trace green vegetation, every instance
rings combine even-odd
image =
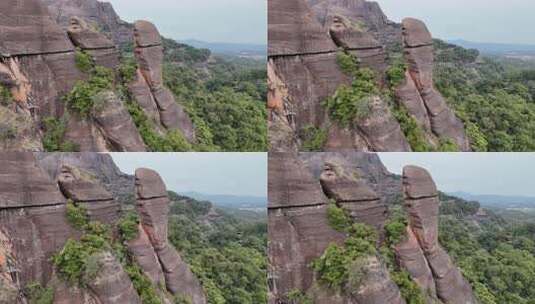
[[[439,142],[438,152],[458,152],[459,150],[458,146],[450,139],[441,138]]]
[[[54,292],[52,288],[48,287],[43,287],[40,283],[34,282],[27,285],[24,290],[24,293],[29,301],[29,304],[53,304],[54,298]]]
[[[94,67],[94,62],[91,56],[83,51],[78,49],[75,53],[75,63],[77,68],[81,71],[85,73],[90,73],[91,71]]]
[[[120,220],[118,224],[119,231],[122,237],[125,241],[129,241],[134,239],[137,238],[138,234],[138,227],[140,222],[139,217],[136,212],[131,211],[131,212],[126,213]]]
[[[375,246],[377,239],[376,231],[371,227],[360,223],[356,223],[346,229],[349,235],[345,242],[343,247],[336,244],[332,244],[328,246],[323,255],[314,261],[311,266],[318,275],[319,281],[325,284],[331,288],[340,289],[350,287],[350,289],[357,288],[366,277],[367,271],[368,258],[377,254]]]
[[[267,247],[267,235],[266,214],[253,213],[254,217],[246,221],[244,216],[240,216],[240,220],[226,211],[218,210],[220,216],[212,220],[207,224],[205,218],[212,208],[210,203],[193,200],[171,193],[172,200],[169,224],[169,240],[179,250],[194,272],[201,281],[208,298],[209,303],[222,304],[246,304],[267,303],[267,260],[265,254]]]
[[[267,151],[267,112],[264,104],[267,99],[266,62],[262,61],[246,59],[211,57],[211,64],[207,66],[204,62],[210,55],[196,55],[196,49],[185,47],[175,43],[172,51],[170,46],[166,53],[166,60],[168,64],[164,64],[164,77],[166,85],[171,89],[179,103],[185,106],[186,111],[192,119],[196,127],[196,131],[200,146],[195,148],[208,151]],[[206,69],[195,68],[194,65],[205,65]],[[177,57],[175,54],[186,53]]]
[[[79,241],[69,239],[64,246],[62,250],[53,257],[53,262],[61,278],[65,279],[66,281],[79,286],[85,286],[94,279],[100,267],[97,256],[98,254],[111,249],[110,245],[111,241],[111,233],[105,225],[97,222],[92,222],[83,225],[83,235]],[[85,221],[79,216],[78,211],[72,210],[67,216],[70,222],[77,228]]]
[[[190,151],[193,149],[190,143],[185,138],[182,133],[178,130],[167,132],[164,136],[157,133],[153,124],[148,118],[141,107],[136,103],[130,100],[126,102],[126,106],[144,142],[152,152],[181,152]]]
[[[289,291],[286,297],[289,302],[289,304],[313,304],[313,300],[311,299],[301,291],[297,289],[296,289]]]
[[[50,152],[75,152],[79,150],[79,147],[75,144],[69,141],[64,140],[66,130],[65,119],[57,119],[53,117],[48,117],[43,120],[44,128],[43,144],[45,151]]]
[[[9,88],[1,84],[0,85],[0,104],[5,105],[7,105],[12,101],[13,97],[11,92]]]
[[[88,81],[78,81],[73,88],[64,98],[65,101],[70,109],[83,117],[88,117],[92,112],[95,109],[102,105],[102,100],[97,97],[98,94],[103,91],[112,89],[114,78],[113,71],[104,67],[96,66],[91,71],[91,75]]]
[[[119,74],[123,83],[129,83],[135,79],[137,71],[138,66],[136,60],[133,58],[130,57],[123,59],[118,69],[119,70]]]
[[[444,96],[455,110],[457,114],[464,122],[473,150],[478,151],[535,151],[535,77],[535,66],[524,61],[485,57],[478,59],[478,52],[474,50],[468,50],[436,40],[435,86]]]
[[[390,208],[390,214],[385,226],[385,241],[380,251],[387,265],[391,278],[396,284],[400,290],[402,296],[408,304],[425,304],[426,302],[424,294],[422,291],[406,270],[401,268],[395,260],[394,250],[394,246],[406,240],[406,229],[408,222],[406,215],[400,205],[395,205]]]
[[[391,65],[387,71],[387,80],[391,88],[395,88],[404,82],[405,78],[405,72],[407,68],[406,64],[401,60],[397,60]]]
[[[310,152],[318,151],[322,151],[324,145],[326,140],[327,140],[328,130],[323,128],[317,128],[311,125],[308,125],[299,131],[299,136],[302,140],[301,151]]]
[[[338,207],[335,202],[331,200],[328,206],[327,213],[327,217],[329,225],[334,229],[341,232],[347,231],[348,227],[351,227],[352,221],[347,211],[342,208]]]
[[[337,55],[337,61],[342,70],[346,73],[351,75],[353,79],[351,86],[343,85],[338,88],[333,96],[329,98],[322,103],[328,112],[332,119],[344,126],[348,126],[356,120],[365,119],[370,113],[370,103],[373,96],[380,94],[373,71],[367,68],[362,68],[358,67],[357,59],[351,55],[340,52]]]
[[[66,213],[67,215],[67,219],[70,225],[79,230],[84,230],[89,223],[89,220],[87,216],[86,211],[83,207],[79,206],[76,206],[70,199],[67,203]]]
[[[417,122],[407,111],[402,105],[396,105],[391,107],[393,115],[398,121],[405,136],[411,147],[413,152],[429,152],[434,149],[427,143],[423,129],[419,126]]]
[[[156,289],[148,277],[143,274],[141,269],[136,265],[129,265],[124,268],[126,272],[130,278],[136,291],[140,297],[143,304],[163,304],[163,302],[160,298]]]

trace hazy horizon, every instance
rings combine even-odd
[[[267,45],[267,0],[204,0],[200,1],[194,0],[153,0],[149,2],[140,0],[101,0],[101,2],[108,2],[112,3],[118,15],[124,20],[130,22],[142,19],[155,23],[163,36],[177,40],[183,40],[194,39],[208,42],[258,44]]]
[[[482,0],[473,0],[469,1],[461,0],[439,1],[417,0],[376,0],[390,20],[399,22],[406,17],[415,17],[424,21],[435,38],[450,40],[461,39],[476,42],[535,45],[535,37],[533,29],[535,25],[535,19],[532,15],[535,10],[535,1],[525,0],[494,1]]]
[[[109,153],[123,173],[134,174],[136,168],[149,168],[157,171],[162,177],[168,189],[177,192],[195,192],[206,194],[250,196],[267,197],[267,153],[262,153]]]
[[[416,165],[426,168],[432,176],[439,189],[444,192],[466,192],[471,194],[486,195],[523,196],[535,197],[535,188],[533,184],[535,173],[535,153],[378,153],[383,163],[391,173],[401,174],[403,166],[410,165]]]

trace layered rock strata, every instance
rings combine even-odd
[[[131,43],[133,34],[133,25],[121,20],[115,11],[111,3],[107,2],[101,2],[97,0],[87,0],[83,1],[77,0],[41,0],[48,9],[53,19],[65,29],[69,27],[71,23],[71,18],[77,16],[92,27],[98,28],[104,32],[115,44],[122,45]]]
[[[408,111],[416,120],[424,130],[427,130],[440,139],[450,139],[462,151],[470,151],[470,146],[464,130],[464,125],[449,107],[443,97],[435,88],[433,82],[433,73],[434,53],[433,40],[431,35],[424,23],[416,19],[410,18],[403,19],[403,43],[405,59],[408,65],[405,82],[397,88],[396,93],[397,99]]]
[[[357,222],[363,223],[375,227],[378,231],[382,231],[387,215],[387,208],[376,193],[361,179],[344,173],[342,167],[334,163],[325,163],[323,172],[320,177],[320,181],[324,192],[329,198],[335,201],[338,206],[348,211],[351,217]]]
[[[276,303],[283,300],[289,292],[296,289],[306,291],[314,285],[314,273],[309,266],[312,261],[322,255],[331,242],[343,243],[344,235],[331,228],[327,221],[327,199],[323,193],[320,184],[303,166],[302,162],[297,159],[296,155],[281,153],[270,153],[268,165],[268,229],[269,233],[268,252],[269,265],[268,278],[270,303]]]
[[[170,90],[163,85],[163,49],[161,36],[156,28],[152,23],[145,21],[137,21],[134,25],[134,33],[135,55],[139,67],[135,79],[128,85],[133,96],[148,115],[168,129],[179,129],[187,139],[191,142],[195,140],[195,132],[193,124],[191,120],[182,107],[176,102],[174,97]]]
[[[116,230],[120,208],[113,196],[101,185],[100,180],[120,179],[107,164],[98,165],[93,163],[107,158],[82,156],[75,154],[61,158],[47,158],[48,154],[39,155],[40,163],[47,167],[47,171],[41,168],[33,154],[17,152],[13,153],[0,153],[0,175],[4,181],[0,185],[0,292],[0,303],[27,303],[22,290],[31,283],[37,283],[52,289],[54,293],[54,303],[60,304],[67,303],[79,304],[86,303],[141,303],[141,300],[123,267],[112,253],[105,250],[88,257],[98,265],[99,272],[82,287],[71,287],[57,274],[51,258],[61,250],[69,239],[77,240],[82,236],[82,232],[73,228],[67,220],[67,198],[86,210],[89,220],[104,223]],[[201,285],[175,250],[167,241],[167,231],[168,201],[165,187],[157,174],[141,169],[138,173],[137,193],[141,197],[138,206],[142,212],[138,238],[127,243],[128,252],[157,286],[166,286],[171,293],[183,295],[195,304],[205,304],[206,300]],[[172,299],[163,289],[161,295],[166,302]],[[65,164],[83,164],[89,171]],[[102,176],[96,176],[95,172],[103,172]],[[147,229],[152,224],[156,229]],[[54,168],[51,160],[56,160]],[[55,175],[57,183],[52,180]],[[149,238],[147,230],[151,233]]]
[[[97,221],[111,226],[119,220],[120,212],[120,207],[111,194],[105,188],[101,186],[97,179],[90,174],[81,170],[64,164],[58,177],[58,183],[62,192],[66,198],[70,199],[77,205],[83,207],[91,221]]]
[[[329,224],[327,218],[327,196],[338,201],[343,208],[347,208],[357,221],[366,217],[360,214],[361,210],[353,200],[363,198],[369,206],[367,215],[375,214],[374,209],[382,209],[379,213],[383,215],[384,207],[375,208],[380,204],[371,190],[362,186],[355,192],[342,175],[338,180],[333,171],[324,173],[320,184],[294,154],[280,153],[271,153],[269,157],[269,189],[268,221],[269,241],[268,246],[269,268],[269,303],[283,303],[291,290],[299,290],[317,300],[338,303],[404,303],[398,288],[391,280],[384,264],[376,256],[370,256],[363,260],[368,275],[358,288],[347,287],[343,295],[334,295],[317,281],[310,264],[324,253],[325,249],[332,243],[342,244],[345,238],[345,234],[334,230]],[[384,219],[368,219],[381,228],[384,223]],[[338,186],[337,181],[341,182]]]
[[[293,0],[289,1],[275,0],[268,3],[269,42],[268,53],[271,67],[274,72],[267,76],[276,76],[280,79],[270,80],[275,83],[280,80],[285,84],[290,107],[272,98],[270,104],[270,124],[279,127],[274,130],[288,133],[293,127],[294,137],[310,125],[321,129],[328,129],[327,137],[324,146],[325,150],[396,151],[406,151],[410,149],[398,123],[392,116],[384,101],[376,95],[370,99],[370,115],[365,119],[355,122],[350,128],[344,128],[331,121],[321,103],[333,95],[339,86],[349,84],[351,79],[339,69],[336,58],[339,47],[357,56],[365,66],[384,73],[386,67],[383,48],[370,36],[342,26],[339,18],[331,29],[331,37],[315,18],[307,3],[303,0]],[[276,87],[270,87],[270,94],[277,97]],[[290,151],[294,148],[290,146],[284,151]],[[381,75],[378,79],[380,84],[383,78]],[[285,134],[287,139],[293,137]]]
[[[405,267],[421,288],[429,292],[436,291],[436,297],[446,304],[462,304],[477,303],[470,285],[462,275],[459,269],[454,265],[452,260],[447,253],[440,245],[438,241],[438,223],[439,205],[438,192],[435,184],[428,172],[422,168],[414,166],[408,166],[403,169],[403,186],[405,198],[404,207],[409,216],[408,239],[397,247],[396,252],[401,265]]]
[[[116,69],[120,62],[120,54],[115,44],[103,34],[98,32],[90,27],[84,20],[78,17],[73,17],[70,21],[70,25],[68,28],[67,32],[74,45],[91,56],[94,60],[96,65],[103,66],[112,69]]]
[[[169,208],[169,200],[166,188],[161,178],[156,172],[149,169],[138,169],[135,174],[136,192],[136,209],[141,219],[141,225],[149,240],[155,252],[162,270],[165,281],[165,285],[170,292],[174,294],[180,293],[190,299],[193,304],[205,304],[206,300],[199,281],[193,274],[186,263],[182,259],[174,247],[168,243],[167,235],[168,237],[167,223]],[[145,272],[151,274],[150,277],[154,280],[161,280],[159,269],[145,268]],[[148,256],[146,266],[155,266],[151,257],[152,253],[147,247],[147,253],[143,256]],[[145,236],[141,235],[137,238],[142,238]]]

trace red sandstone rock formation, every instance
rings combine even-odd
[[[193,124],[191,120],[184,110],[175,100],[173,95],[169,89],[164,86],[163,81],[163,49],[161,37],[157,29],[152,23],[145,21],[136,21],[134,31],[135,53],[139,68],[136,77],[129,86],[134,98],[139,101],[139,105],[154,119],[168,129],[179,129],[190,142],[195,141],[195,132]],[[154,114],[159,112],[159,118]]]
[[[278,151],[292,151],[293,146],[281,147],[284,142],[291,143],[288,138],[294,138],[305,128],[309,126],[328,129],[328,134],[324,148],[328,150],[391,151],[408,151],[410,148],[401,130],[398,122],[394,119],[385,102],[377,96],[370,99],[371,114],[365,119],[355,122],[350,128],[342,128],[330,120],[321,102],[332,96],[340,85],[349,84],[351,79],[340,70],[336,61],[336,54],[339,46],[358,57],[364,65],[383,74],[386,66],[383,48],[371,36],[343,26],[342,22],[336,22],[331,29],[331,36],[316,19],[305,0],[278,1],[280,0],[268,1],[268,38],[269,42],[268,53],[273,73],[268,73],[268,77],[278,77],[269,81],[272,83],[283,82],[287,91],[286,105],[272,98],[270,104],[270,133],[273,132]],[[272,97],[278,96],[275,89],[271,88]],[[383,76],[379,76],[377,81],[382,82]],[[292,137],[290,130],[294,129]]]
[[[408,166],[403,169],[403,185],[405,197],[405,202],[404,206],[409,216],[408,239],[397,248],[397,255],[401,265],[405,266],[416,282],[425,290],[432,292],[436,287],[436,297],[446,304],[454,304],[477,303],[470,285],[462,275],[459,269],[455,266],[447,253],[440,245],[438,241],[438,221],[439,207],[438,192],[435,184],[430,175],[425,169],[413,166]]]
[[[193,304],[205,304],[206,300],[200,284],[198,280],[190,270],[188,265],[182,259],[174,247],[168,243],[167,234],[167,224],[169,209],[169,200],[166,188],[161,178],[156,172],[149,169],[138,169],[135,174],[136,178],[136,209],[141,219],[141,226],[147,235],[160,263],[165,280],[165,284],[167,288],[171,293],[175,294],[179,293],[191,299]],[[148,273],[152,273],[151,278],[158,280],[160,271],[151,267],[143,270]],[[150,261],[146,266],[152,266]]]
[[[42,154],[39,164],[31,153],[0,153],[0,175],[4,177],[0,187],[0,292],[0,303],[26,303],[24,298],[9,300],[19,296],[21,290],[30,283],[36,282],[54,289],[54,303],[64,304],[142,303],[123,267],[111,252],[103,251],[91,257],[99,264],[100,268],[94,279],[81,288],[74,288],[64,283],[55,273],[51,257],[62,249],[68,239],[78,239],[82,234],[67,222],[66,211],[66,198],[71,199],[75,204],[84,206],[90,220],[106,223],[115,231],[120,209],[113,196],[101,185],[100,180],[117,179],[106,165],[88,164],[105,158],[74,155],[57,158]],[[206,300],[201,285],[177,252],[167,241],[167,223],[168,201],[165,187],[157,173],[142,168],[138,173],[137,193],[139,197],[138,204],[142,221],[138,238],[127,243],[127,248],[134,259],[154,283],[163,283],[171,293],[183,295],[190,298],[194,304],[205,304]],[[93,171],[87,171],[65,163],[82,165]],[[169,296],[162,290],[162,295],[168,302]],[[101,172],[102,176],[96,176],[94,172]],[[51,181],[56,175],[58,183]],[[38,164],[46,166],[46,172]],[[144,231],[150,231],[151,238]],[[52,160],[56,161],[54,169]]]
[[[418,20],[411,18],[403,19],[403,43],[405,56],[408,66],[405,83],[400,86],[396,92],[397,100],[406,107],[409,112],[425,130],[432,131],[432,134],[441,139],[450,139],[461,151],[470,151],[470,146],[464,130],[464,125],[449,107],[440,93],[434,88],[433,79],[433,68],[434,56],[433,41],[430,33],[424,23]]]

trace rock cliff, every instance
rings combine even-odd
[[[129,97],[144,111],[147,117],[153,118],[154,128],[163,136],[167,131],[178,130],[191,142],[195,141],[194,127],[189,117],[175,100],[172,94],[162,83],[162,70],[163,52],[160,35],[154,26],[147,22],[137,22],[135,26],[121,21],[109,3],[94,1],[56,0],[10,0],[1,2],[0,31],[0,89],[6,92],[0,100],[0,113],[3,122],[0,126],[0,134],[3,150],[14,151],[42,151],[46,149],[72,149],[79,151],[116,151],[121,152],[136,151],[141,152],[147,149],[127,107]],[[139,69],[131,83],[111,71],[118,71],[122,56],[117,45],[127,43],[136,44],[136,63]],[[64,97],[75,90],[73,99],[90,99],[82,102],[94,104],[88,113],[79,113],[77,106],[67,105]],[[94,77],[96,67],[109,68],[111,78],[100,84],[95,84]],[[99,92],[92,91],[91,96],[84,96],[91,86],[99,86]]]
[[[316,144],[321,140],[319,149],[326,151],[408,151],[412,149],[407,139],[410,134],[404,134],[403,129],[385,95],[374,93],[367,97],[365,116],[356,115],[349,126],[334,120],[325,109],[325,101],[336,94],[339,88],[350,85],[357,76],[345,75],[336,54],[344,53],[358,60],[358,69],[369,69],[376,77],[376,85],[380,91],[392,91],[395,100],[404,107],[426,132],[425,140],[431,148],[438,149],[438,145],[453,142],[460,151],[469,151],[470,146],[464,131],[464,125],[455,115],[439,92],[434,88],[432,79],[433,49],[431,36],[425,27],[410,26],[416,24],[408,18],[402,25],[389,21],[376,2],[361,0],[292,0],[288,1],[269,1],[268,19],[269,61],[270,72],[268,76],[270,83],[277,84],[269,87],[268,107],[270,112],[269,123],[272,151],[299,151],[306,145],[311,128],[316,132]],[[406,80],[390,90],[388,79],[391,53],[399,52],[403,47],[405,51],[405,60],[408,66]],[[424,39],[424,44],[414,46],[412,40]]]
[[[4,176],[0,187],[0,291],[0,303],[26,303],[28,286],[36,283],[51,290],[55,303],[141,303],[141,296],[133,283],[131,263],[135,263],[156,287],[164,286],[159,295],[166,303],[172,300],[174,295],[189,299],[195,304],[205,304],[206,300],[202,287],[180,255],[167,241],[167,221],[169,202],[165,186],[156,172],[146,169],[139,169],[136,173],[136,180],[129,179],[132,183],[131,187],[138,199],[136,210],[140,219],[136,237],[125,242],[125,252],[132,262],[125,262],[123,256],[114,251],[116,244],[94,252],[86,258],[98,265],[95,272],[84,285],[75,286],[60,275],[61,269],[51,260],[74,241],[87,242],[87,232],[74,225],[68,214],[68,202],[81,209],[89,221],[102,223],[111,228],[111,241],[118,242],[120,221],[127,208],[118,202],[113,194],[104,187],[94,168],[114,177],[116,167],[102,162],[111,161],[110,156],[87,156],[63,155],[52,157],[20,153],[0,153],[0,175]],[[46,172],[40,164],[48,166]],[[81,168],[72,164],[82,164]]]
[[[404,168],[402,179],[389,173],[376,155],[360,153],[323,153],[320,158],[311,153],[292,154],[286,153],[269,153],[269,187],[268,234],[270,303],[289,303],[296,294],[320,303],[406,303],[401,291],[404,287],[395,283],[392,271],[406,271],[414,283],[421,291],[426,303],[447,303],[456,304],[477,303],[471,287],[451,258],[438,242],[438,191],[431,177],[424,169],[410,166]],[[378,233],[377,248],[384,248],[387,237],[384,226],[390,221],[390,208],[403,204],[408,222],[403,238],[396,244],[391,244],[392,255],[399,270],[395,270],[385,264],[384,249],[378,250],[376,254],[359,259],[367,273],[356,286],[348,284],[340,290],[331,288],[319,279],[320,274],[312,268],[313,263],[324,254],[329,244],[342,244],[351,237],[351,232],[338,232],[329,219],[327,199],[345,212],[353,222],[368,225]],[[360,276],[354,269],[350,268],[348,276]],[[393,191],[402,196],[405,200],[394,199]],[[389,192],[386,187],[393,187]]]

